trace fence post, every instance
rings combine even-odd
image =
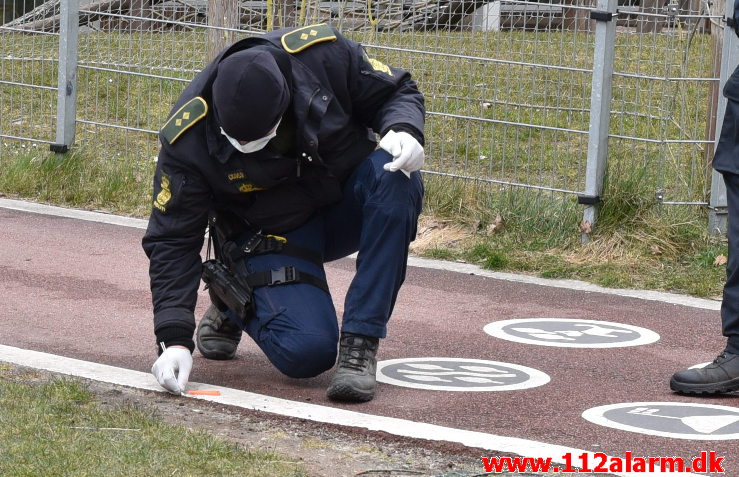
[[[725,234],[727,225],[727,201],[725,185],[721,174],[712,169],[710,198],[709,203],[708,232],[712,234]],[[724,85],[739,62],[739,40],[731,27],[727,25],[724,29],[721,60],[719,91],[723,90]],[[719,94],[716,119],[717,123],[714,145],[714,151],[721,134],[727,101],[723,94]],[[732,18],[734,9],[734,0],[725,0],[725,18]]]
[[[596,21],[589,129],[586,174],[585,191],[578,196],[578,203],[585,205],[581,227],[581,241],[586,244],[589,240],[589,234],[596,220],[607,160],[611,97],[616,30],[616,19],[617,0],[598,0],[596,10],[591,11],[590,18]]]
[[[230,29],[237,29],[240,24],[240,14],[239,5],[237,0],[208,0],[207,22],[209,27],[207,31],[208,47],[206,62],[210,62],[225,48],[233,42],[234,33]]]
[[[50,145],[50,150],[57,153],[66,153],[74,142],[75,132],[77,84],[77,73],[79,26],[79,0],[62,0],[60,7],[60,27],[58,79],[56,139],[55,144]]]

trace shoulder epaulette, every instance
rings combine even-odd
[[[285,34],[281,38],[281,42],[284,49],[288,52],[293,54],[301,51],[317,43],[328,41],[335,41],[337,37],[331,27],[323,23],[308,26],[294,30]]]
[[[205,101],[202,97],[195,97],[189,101],[173,114],[161,130],[162,136],[168,141],[171,146],[183,133],[195,124],[207,114],[208,107]]]

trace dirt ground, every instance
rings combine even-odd
[[[402,440],[386,434],[353,428],[348,432],[340,427],[271,415],[193,399],[183,399],[171,395],[80,379],[96,397],[101,406],[114,408],[124,405],[153,410],[155,415],[169,423],[206,431],[247,447],[279,452],[292,459],[299,459],[311,477],[349,477],[360,476],[383,477],[409,476],[424,477],[470,477],[484,474],[480,459],[471,457],[484,452],[458,446],[413,440]],[[27,381],[39,382],[52,378],[51,373],[20,367],[13,367],[11,373]]]

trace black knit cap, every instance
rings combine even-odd
[[[252,141],[266,136],[277,123],[287,108],[290,101],[290,91],[286,80],[272,55],[264,49],[246,49],[228,56],[219,63],[215,80],[212,87],[213,103],[217,123],[229,136],[240,141]]]

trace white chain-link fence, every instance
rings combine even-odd
[[[695,0],[671,3],[661,0],[585,0],[561,3],[524,1],[444,0],[289,1],[181,0],[81,0],[78,23],[68,21],[78,0],[1,0],[4,25],[0,26],[0,137],[8,148],[52,147],[63,151],[74,131],[74,147],[96,149],[115,158],[154,159],[158,147],[156,135],[179,92],[213,55],[213,46],[279,27],[328,22],[366,46],[372,57],[411,70],[428,102],[426,180],[449,192],[450,200],[465,203],[473,194],[478,202],[500,204],[526,201],[544,204],[585,205],[585,218],[594,221],[593,204],[613,187],[633,184],[656,201],[681,206],[708,206],[711,192],[710,160],[720,112],[719,86],[733,60],[726,56],[734,50],[722,44],[735,36],[725,34],[724,4]],[[64,69],[65,63],[76,60],[77,69]],[[600,188],[605,173],[606,189]]]

